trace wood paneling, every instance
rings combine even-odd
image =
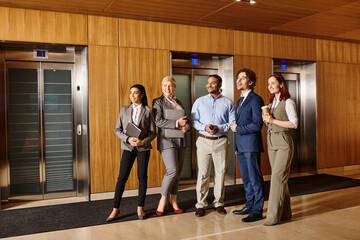
[[[259,56],[268,57],[272,57],[273,55],[272,49],[273,43],[273,38],[271,34],[267,34],[250,32],[239,31],[235,31],[234,34],[234,54],[237,55]]]
[[[234,38],[233,31],[229,30],[213,28],[191,26],[174,24],[170,24],[170,49],[174,51],[199,52],[206,53],[229,54],[232,55],[234,51]]]
[[[89,45],[89,133],[90,135],[89,140],[91,179],[91,193],[114,191],[120,164],[120,142],[114,133],[117,118],[120,110],[119,101],[118,61],[118,47],[98,46]]]
[[[141,48],[164,49],[169,49],[169,25],[165,23],[154,22],[124,19],[119,19],[119,47],[136,47]]]
[[[102,17],[88,15],[88,38],[89,44],[95,45],[99,45],[118,46],[119,42],[118,40],[119,34],[118,32],[119,30],[118,24],[119,20],[118,18]]]
[[[263,98],[265,105],[268,101],[269,93],[267,88],[267,84],[268,78],[272,73],[272,59],[268,57],[260,57],[242,56],[236,55],[234,58],[234,69],[235,75],[241,68],[248,68],[254,71],[257,77],[256,85],[254,91]],[[267,139],[266,141],[267,133],[267,128],[264,126],[262,130],[263,141],[265,150],[265,152],[261,154],[261,164],[262,174],[266,175],[271,173],[271,169],[270,164],[268,159],[267,146]],[[240,95],[240,91],[235,88],[235,102],[239,99]],[[236,176],[239,177],[240,173],[237,165],[237,172]]]
[[[336,41],[322,40],[317,39],[316,42],[317,57],[317,61],[335,62],[342,63],[360,63],[360,46],[359,44]]]
[[[350,86],[344,80],[348,81],[347,77],[348,73],[348,64],[335,63],[319,62],[317,64],[317,129],[318,163],[318,168],[327,168],[347,165],[347,154],[349,142],[347,138],[347,96],[347,89],[345,85]]]
[[[22,9],[8,8],[0,7],[0,21],[2,26],[0,29],[0,39],[13,41],[36,42],[60,43],[67,44],[76,44],[87,45],[87,17],[84,15],[64,13],[43,11]]]
[[[273,28],[271,29],[287,32],[292,32],[296,33],[313,35],[330,36],[334,36],[346,32],[360,28],[360,18],[355,18],[346,16],[342,16],[324,12],[303,18],[296,21],[286,23]]]
[[[347,165],[360,164],[360,127],[359,129],[360,110],[359,106],[360,100],[360,82],[359,78],[360,74],[360,65],[354,65],[352,64],[348,66],[348,73],[346,77],[346,83],[344,87],[347,91],[346,98],[347,122],[347,139],[348,143],[347,154],[347,158],[348,160]]]
[[[295,37],[290,36],[278,35],[273,35],[273,57],[276,58],[294,59],[299,60],[303,60],[316,61],[316,41],[315,39]]]
[[[148,102],[150,107],[154,98],[158,97],[162,94],[161,87],[161,82],[162,78],[170,74],[170,59],[168,50],[139,49],[135,48],[120,48],[119,50],[120,68],[120,105],[130,105],[129,94],[130,87],[135,84],[142,84],[146,90]],[[156,139],[154,139],[152,143],[153,149],[151,152],[148,174],[148,187],[156,187],[161,186],[163,176],[165,172],[165,168],[160,153],[156,149]],[[137,167],[135,163],[126,186],[127,189],[134,189],[138,188]]]

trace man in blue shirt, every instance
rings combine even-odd
[[[195,129],[199,131],[199,136],[196,142],[197,152],[198,175],[196,188],[197,200],[195,216],[200,217],[205,215],[205,209],[208,204],[206,200],[209,190],[210,174],[211,160],[213,160],[215,173],[214,186],[214,200],[213,204],[219,214],[223,214],[227,213],[224,207],[224,182],[228,159],[229,142],[227,137],[227,133],[231,128],[231,122],[235,121],[235,112],[233,102],[229,99],[221,95],[220,90],[222,83],[222,78],[217,75],[210,75],[207,82],[206,88],[209,94],[197,99],[193,105],[191,113],[192,117],[192,124]]]

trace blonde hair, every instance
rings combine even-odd
[[[165,82],[169,81],[173,84],[174,84],[176,88],[176,80],[171,76],[167,76],[163,78],[161,84],[162,86]]]

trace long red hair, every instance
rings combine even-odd
[[[282,88],[280,88],[280,92],[281,92],[279,101],[283,100],[285,101],[291,97],[290,92],[289,94],[288,88],[286,84],[286,82],[284,78],[281,74],[276,73],[270,76],[269,77],[269,78],[274,77],[281,86],[282,84]],[[276,94],[270,94],[269,101],[269,103],[272,103],[274,99],[275,95]]]

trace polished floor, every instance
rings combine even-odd
[[[158,217],[142,220],[108,224],[97,226],[59,231],[8,238],[4,239],[33,239],[40,240],[44,239],[48,240],[81,239],[129,239],[133,240],[140,239],[235,239],[257,240],[259,239],[272,240],[292,239],[307,240],[317,239],[336,240],[343,239],[356,240],[360,240],[360,187],[355,187],[344,189],[293,197],[292,198],[293,221],[273,226],[264,226],[265,219],[252,223],[243,223],[240,216],[232,214],[232,210],[241,208],[243,206],[227,207],[228,214],[224,216],[219,214],[213,210],[208,210],[205,216],[201,218],[196,218],[193,212],[177,215]],[[360,179],[360,169],[352,171],[332,173],[332,174],[350,177]],[[266,216],[267,201],[264,207],[264,212]]]

